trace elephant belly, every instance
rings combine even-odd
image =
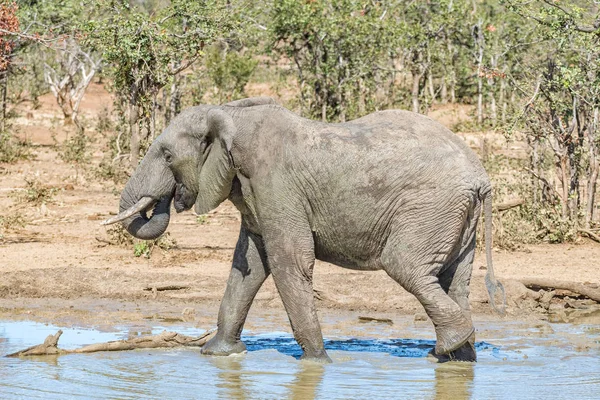
[[[354,241],[348,241],[338,236],[334,238],[314,233],[315,255],[316,259],[336,265],[345,268],[356,270],[373,271],[383,269],[379,259],[380,253],[367,244]]]

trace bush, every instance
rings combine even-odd
[[[32,158],[29,147],[27,144],[16,139],[6,132],[0,132],[0,162],[5,163],[12,163],[21,160],[27,160]]]

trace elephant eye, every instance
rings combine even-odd
[[[164,158],[165,156],[165,160],[167,164],[171,164],[172,162],[172,155],[168,152],[166,152]]]
[[[201,142],[201,153],[204,153],[209,146],[208,140],[206,139]]]

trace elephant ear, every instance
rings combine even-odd
[[[214,209],[229,196],[233,179],[236,173],[230,154],[231,147],[237,130],[231,117],[221,109],[217,108],[210,110],[207,114],[207,134],[211,142],[209,152],[199,172],[199,190],[194,209],[197,214],[204,214]]]

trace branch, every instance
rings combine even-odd
[[[558,199],[562,199],[562,197],[550,183],[545,178],[540,176],[534,171],[528,168],[524,168],[524,169],[547,186],[553,193]]]
[[[178,68],[172,69],[171,68],[170,74],[172,75],[176,75],[186,69],[190,66],[197,60],[200,55],[199,53],[190,59],[185,63],[181,63]]]
[[[595,25],[591,27],[587,26],[582,26],[574,25],[574,29],[580,32],[587,33],[595,33],[600,34],[600,19],[593,24]],[[559,10],[570,17],[574,21],[576,17],[570,12],[564,8],[560,6],[557,2],[553,2],[548,0],[541,0],[546,4],[550,6]]]
[[[62,37],[57,37],[49,39],[48,38],[44,38],[38,35],[33,35],[21,32],[16,32],[0,28],[0,34],[4,34],[22,39],[31,41],[42,44],[50,48],[52,48],[51,44],[57,41],[62,39]]]
[[[563,289],[583,295],[597,302],[600,302],[600,289],[596,289],[577,282],[555,280],[550,278],[526,278],[519,281],[529,288],[535,287],[533,288],[554,289]]]
[[[8,357],[21,357],[47,355],[59,355],[79,353],[89,353],[105,351],[122,351],[138,349],[163,348],[186,347],[202,347],[213,335],[217,329],[213,329],[197,337],[193,337],[171,332],[164,331],[158,335],[154,335],[138,337],[131,339],[106,342],[89,345],[73,350],[66,350],[58,348],[58,341],[63,332],[60,330],[54,335],[49,335],[41,345],[34,346],[5,356]]]
[[[511,201],[505,202],[507,203],[496,204],[493,206],[493,210],[496,211],[500,212],[509,210],[516,207],[523,205],[525,203],[523,199],[518,198],[516,199]]]
[[[599,243],[600,243],[600,236],[596,234],[590,230],[582,229],[578,229],[577,232],[583,234],[587,236],[591,239]]]
[[[514,121],[510,129],[512,131],[515,127],[518,121],[524,116],[528,109],[534,102],[539,94],[540,86],[541,88],[542,79],[541,75],[538,75],[536,85],[534,92],[532,96],[529,100],[523,107],[520,114]],[[518,87],[518,85],[515,86],[524,93],[524,91]],[[512,76],[511,79],[512,81]]]

